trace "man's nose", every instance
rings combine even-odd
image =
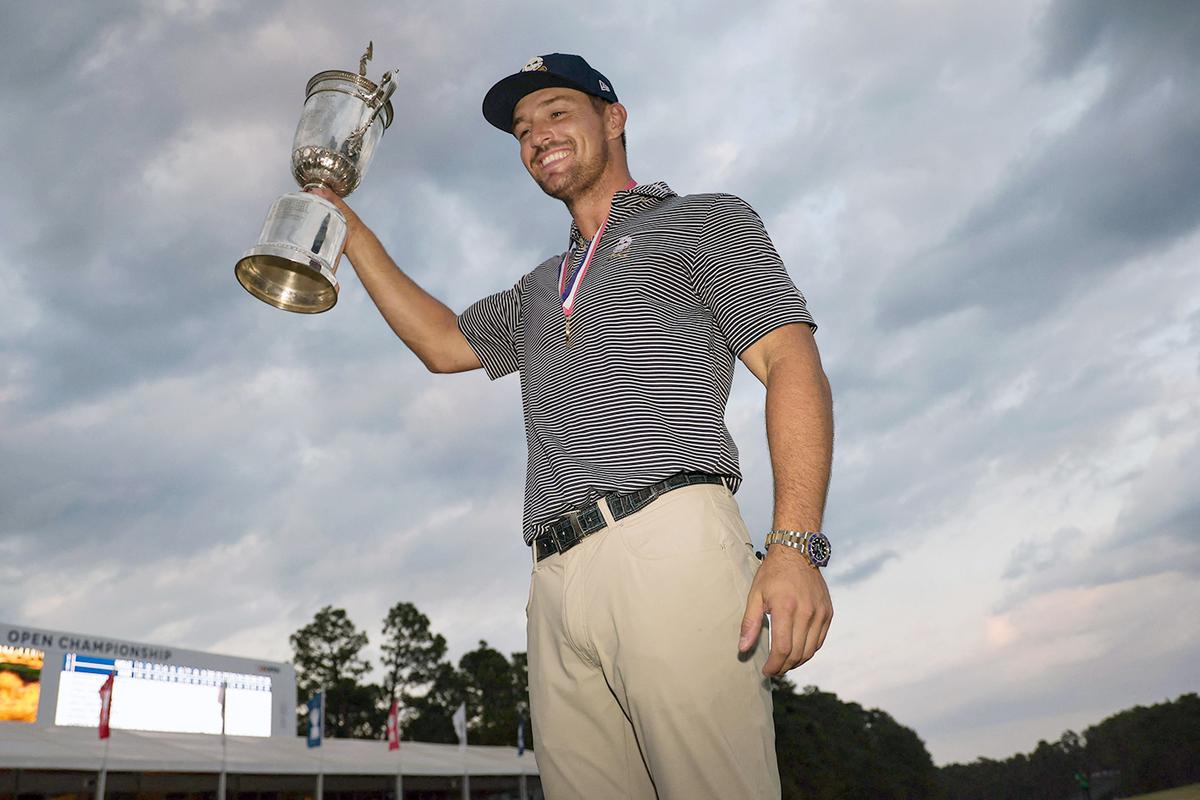
[[[530,135],[535,146],[542,146],[549,143],[553,140],[553,129],[551,125],[543,123],[541,124],[535,124],[532,129]]]

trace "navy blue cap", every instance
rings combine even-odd
[[[578,55],[554,53],[534,57],[520,71],[497,82],[486,94],[482,106],[483,114],[489,123],[501,130],[511,134],[513,113],[518,102],[532,92],[551,87],[563,87],[577,90],[610,102],[618,102],[617,97],[608,80]]]

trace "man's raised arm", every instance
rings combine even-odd
[[[319,188],[312,192],[335,204],[346,218],[347,234],[345,254],[368,293],[391,328],[432,373],[460,372],[481,368],[481,362],[458,327],[456,313],[420,287],[397,266],[374,234],[342,199],[330,191]]]

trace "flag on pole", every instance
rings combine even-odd
[[[398,717],[399,713],[399,708],[398,699],[394,699],[390,710],[387,717],[387,739],[389,751],[400,749],[399,721]]]
[[[465,702],[463,702],[454,713],[452,720],[455,732],[459,740],[460,749],[467,747],[467,727]]]
[[[115,671],[110,673],[100,688],[99,693],[101,702],[100,706],[99,725],[99,739],[108,739],[110,736],[110,719],[113,689],[115,678]]]
[[[524,735],[525,727],[525,722],[523,716],[519,721],[517,736],[517,741],[518,757],[522,756],[525,751],[525,739]]]
[[[218,700],[221,710],[221,735],[224,736],[226,732],[226,700],[227,682],[223,681],[218,692]]]
[[[324,690],[316,693],[307,703],[308,715],[308,725],[307,744],[309,748],[321,746],[324,735]]]

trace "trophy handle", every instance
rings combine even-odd
[[[366,102],[368,106],[372,108],[372,114],[347,138],[346,147],[349,155],[356,156],[361,147],[363,138],[369,129],[390,99],[396,89],[396,83],[392,80],[393,74],[398,70],[390,70],[383,75],[376,90]],[[360,65],[360,72],[364,69],[365,65]]]

